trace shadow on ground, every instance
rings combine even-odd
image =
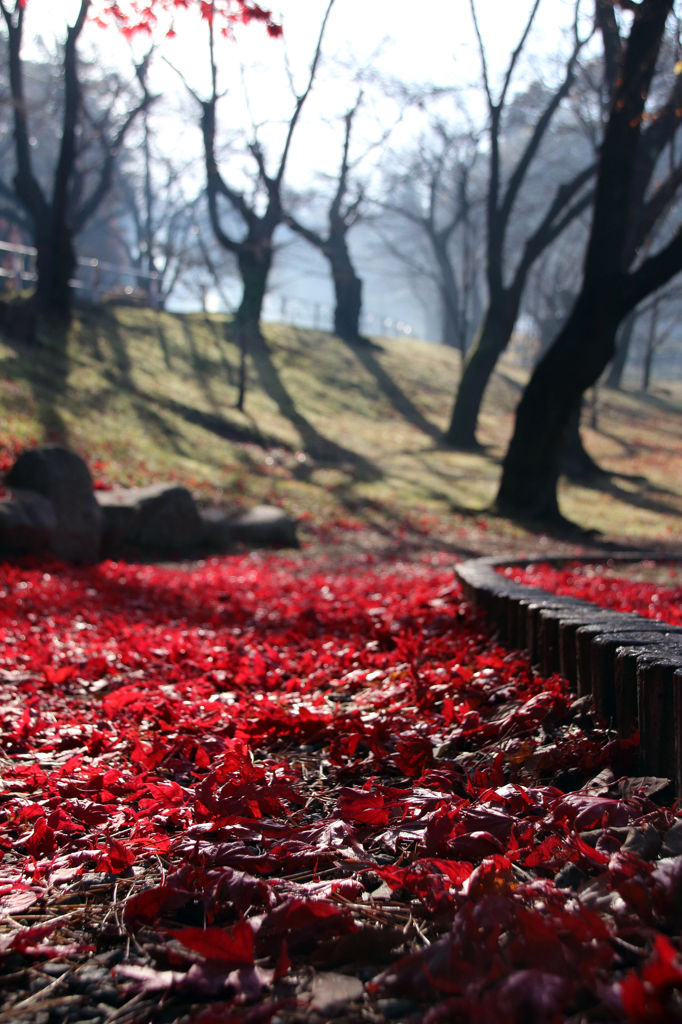
[[[258,331],[250,339],[250,354],[264,391],[276,404],[281,415],[290,421],[301,438],[303,448],[319,466],[332,467],[349,472],[354,480],[373,481],[381,479],[383,475],[382,471],[369,460],[355,452],[342,446],[320,434],[314,426],[299,410],[283,383],[273,361],[265,339]]]
[[[341,339],[367,371],[375,380],[380,389],[396,411],[408,422],[422,432],[436,441],[440,441],[442,437],[442,431],[425,417],[382,366],[368,345],[355,343]]]

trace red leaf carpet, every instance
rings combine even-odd
[[[341,1008],[345,1020],[452,1022],[667,1021],[682,1018],[682,824],[654,781],[631,778],[637,739],[618,741],[560,679],[533,676],[524,656],[495,646],[485,622],[472,616],[445,560],[342,568],[252,556],[215,559],[187,568],[106,563],[85,569],[29,561],[0,567],[0,822],[0,989],[5,979],[4,1015],[29,998],[37,1009],[48,981],[66,1013],[54,1020],[111,1020],[282,1021],[326,1019],[314,978],[341,975],[355,980]]]

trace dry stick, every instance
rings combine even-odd
[[[35,1008],[38,1003],[46,1002],[46,997],[56,989],[73,970],[69,970],[55,980],[43,989],[38,992],[15,1004],[7,1010],[0,1013],[0,1021],[9,1020],[16,1018],[18,1010],[23,1010],[29,1007]],[[78,996],[74,998],[82,998]]]
[[[72,995],[70,996],[58,996],[53,998],[32,1003],[27,1012],[31,1014],[44,1009],[49,1009],[56,1006],[74,1005],[82,1003],[84,998],[82,995]],[[0,1021],[9,1020],[11,1021],[16,1020],[15,1010],[24,1006],[30,1000],[26,1000],[19,1004],[16,1004],[7,1011],[3,1011],[0,1015]],[[31,999],[36,998],[32,996]]]
[[[130,1010],[135,1005],[142,1001],[144,993],[139,993],[122,1006],[115,1010],[105,1018],[102,1024],[108,1024]]]
[[[370,868],[376,866],[367,859],[367,861],[362,860],[346,862],[348,864],[335,864],[333,867],[319,871],[304,871],[288,876],[272,879],[276,881],[301,882],[307,879],[311,880],[328,876],[345,868],[351,864],[357,864],[358,868],[353,870],[364,869],[367,864]]]
[[[427,947],[431,945],[431,942],[426,936],[415,919],[411,915],[411,921],[415,929]]]

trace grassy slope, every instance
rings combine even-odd
[[[122,307],[83,313],[70,336],[70,370],[66,381],[36,349],[0,343],[0,443],[9,456],[17,447],[47,438],[67,440],[95,465],[95,473],[108,482],[134,483],[171,478],[188,483],[207,500],[235,504],[265,499],[286,506],[293,514],[311,513],[310,524],[369,525],[377,536],[428,529],[452,545],[487,547],[529,548],[534,540],[519,529],[479,514],[494,497],[501,457],[513,423],[513,410],[524,376],[512,366],[503,367],[488,389],[479,435],[489,448],[486,455],[453,453],[441,447],[437,438],[445,425],[458,372],[458,354],[440,346],[404,339],[381,339],[382,350],[354,350],[325,333],[267,324],[268,353],[257,353],[250,366],[246,414],[235,411],[237,354],[225,316],[170,315]],[[588,449],[605,467],[619,474],[599,490],[561,484],[561,507],[572,520],[613,537],[680,542],[682,531],[682,387],[650,396],[602,392],[597,430],[585,430]]]

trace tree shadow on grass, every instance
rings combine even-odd
[[[188,422],[199,426],[222,439],[238,443],[247,443],[259,445],[264,448],[277,446],[283,448],[287,447],[275,438],[263,434],[254,423],[252,428],[239,424],[232,423],[219,415],[207,412],[166,397],[145,395],[138,392],[148,403],[152,403],[180,416]]]
[[[58,320],[51,322],[38,318],[34,353],[23,350],[25,374],[33,396],[37,418],[46,442],[69,445],[69,430],[58,407],[65,402],[69,369],[68,344],[68,325]]]
[[[682,517],[682,508],[662,499],[661,495],[676,498],[682,503],[682,496],[678,495],[671,491],[652,484],[645,478],[637,477],[626,477],[619,474],[609,473],[605,476],[595,477],[582,482],[580,485],[590,490],[607,494],[624,503],[636,508],[654,513]],[[619,476],[623,479],[630,479],[641,483],[641,491],[632,491],[618,485],[613,478]]]
[[[277,446],[285,447],[278,439],[262,433],[253,420],[251,426],[231,422],[221,415],[218,404],[212,398],[205,362],[197,351],[192,339],[192,345],[196,354],[195,361],[190,354],[200,385],[215,411],[206,411],[161,394],[148,393],[137,385],[132,378],[132,366],[125,342],[115,318],[109,317],[103,324],[107,339],[112,351],[114,367],[103,369],[102,374],[111,386],[112,392],[124,391],[131,396],[136,414],[145,427],[164,437],[178,454],[184,454],[179,446],[181,433],[166,421],[159,411],[170,413],[204,429],[222,439],[236,443],[254,444],[264,448]],[[185,327],[186,336],[190,345],[191,332]],[[95,398],[99,404],[102,400],[102,394]],[[197,371],[197,363],[202,363]]]
[[[103,327],[112,352],[114,368],[105,375],[114,386],[123,389],[147,405],[166,410],[208,430],[223,439],[239,443],[254,443],[266,448],[269,444],[283,447],[276,439],[263,436],[254,423],[252,427],[232,423],[221,415],[210,389],[209,365],[197,350],[189,328],[184,326],[191,360],[197,380],[213,410],[209,413],[165,396],[148,394],[138,388],[132,378],[132,364],[125,342],[115,318],[110,316],[103,319]],[[282,415],[290,421],[300,435],[303,447],[318,467],[334,467],[346,472],[355,480],[371,481],[381,479],[383,474],[371,461],[321,435],[299,410],[283,384],[262,335],[258,332],[250,341],[249,352],[264,391],[274,401]],[[171,428],[158,422],[158,415],[149,411],[148,422],[155,418],[155,428],[166,434]],[[308,467],[301,466],[301,475],[310,473]]]
[[[383,472],[369,460],[354,452],[321,435],[299,410],[283,383],[275,366],[264,338],[258,330],[249,339],[249,352],[259,377],[261,385],[266,394],[275,402],[282,416],[289,420],[297,431],[301,439],[303,447],[319,466],[333,467],[349,472],[354,480],[373,481],[383,478]]]
[[[167,422],[165,418],[151,407],[151,402],[147,396],[140,394],[140,398],[131,403],[138,420],[147,434],[162,438],[170,447],[177,456],[186,457],[188,453],[182,446],[182,434],[177,428]]]
[[[188,455],[182,448],[182,433],[165,419],[161,411],[180,416],[187,422],[198,425],[225,439],[262,443],[260,436],[251,431],[234,427],[217,413],[208,413],[161,395],[147,393],[136,384],[132,377],[132,364],[125,341],[115,317],[109,316],[103,318],[102,325],[113,356],[113,367],[103,370],[103,375],[111,385],[113,391],[123,391],[131,396],[133,409],[138,419],[147,432],[163,439],[177,455]],[[199,356],[194,345],[190,350],[190,357],[196,372]],[[206,384],[205,393],[208,385],[204,366],[197,374],[200,384]],[[185,330],[189,341],[192,332]],[[167,343],[164,336],[165,351],[168,352]],[[215,408],[215,401],[210,402]]]
[[[226,378],[231,386],[238,387],[237,374],[237,367],[231,363],[227,357],[225,350],[225,346],[231,339],[230,334],[232,326],[232,320],[227,320],[222,322],[206,317],[206,323],[207,329],[211,331],[213,335],[214,343],[219,353],[221,364]]]
[[[657,410],[678,415],[682,412],[682,407],[679,401],[670,400],[665,398],[661,395],[641,390],[629,392],[627,391],[621,392],[626,395],[630,395],[645,404],[653,407]]]
[[[428,436],[437,441],[442,440],[442,431],[427,419],[380,364],[369,346],[341,339],[367,371],[375,380],[381,390],[396,411],[408,422]]]
[[[111,350],[115,372],[115,376],[110,372],[104,374],[111,380],[115,380],[118,386],[134,394],[137,390],[132,378],[132,363],[125,340],[121,333],[120,326],[110,310],[105,310],[100,321],[101,326]]]
[[[216,371],[216,367],[213,361],[201,353],[198,348],[194,332],[190,328],[187,322],[183,317],[181,324],[186,341],[190,364],[195,378],[209,406],[215,415],[220,412],[220,404],[213,393],[212,384]]]

